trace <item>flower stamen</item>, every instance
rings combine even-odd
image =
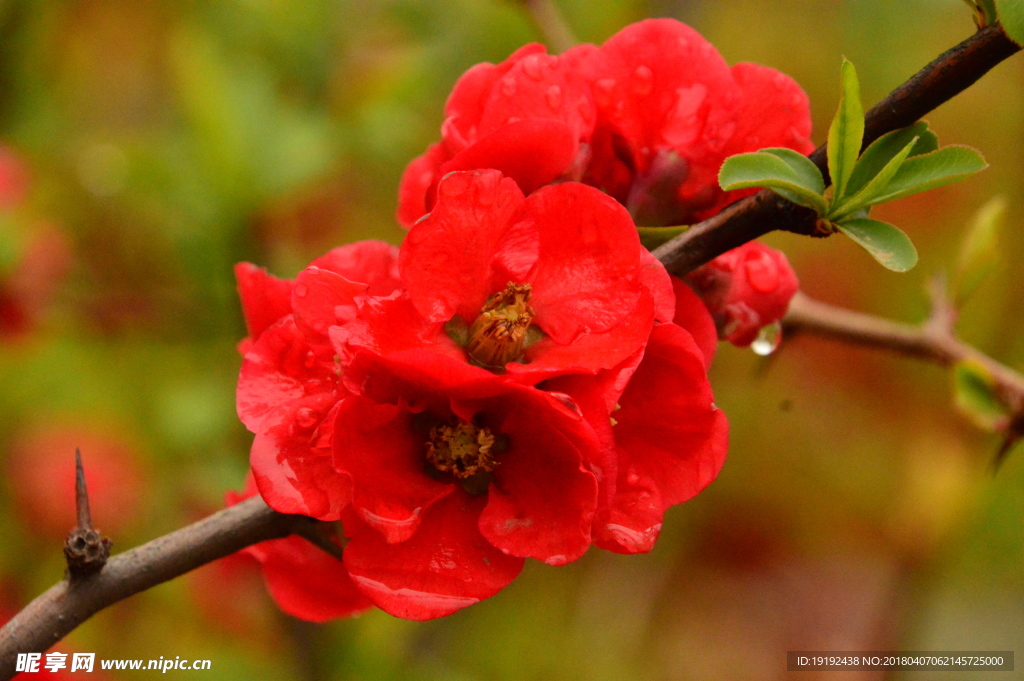
[[[480,314],[470,327],[466,350],[471,361],[479,366],[493,370],[502,370],[507,363],[521,360],[528,330],[535,315],[533,308],[528,304],[532,296],[532,286],[528,284],[517,284],[508,281],[505,289],[490,296],[482,307]]]
[[[460,479],[470,478],[480,472],[492,472],[499,463],[493,457],[491,451],[495,441],[495,436],[489,428],[476,426],[465,422],[458,422],[453,425],[441,425],[433,427],[428,434],[426,458],[437,470],[450,473]]]

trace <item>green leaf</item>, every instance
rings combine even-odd
[[[998,19],[1007,35],[1015,42],[1019,45],[1024,46],[1024,0],[995,0]]]
[[[928,129],[928,123],[923,120],[911,126],[887,133],[873,142],[864,152],[856,163],[846,188],[846,193],[851,196],[859,191],[888,164],[891,159],[917,136],[918,140],[911,151],[910,156],[920,155],[936,150],[938,146],[937,136]]]
[[[855,218],[837,225],[838,229],[848,236],[868,252],[882,265],[888,269],[898,272],[908,271],[916,264],[918,257],[916,249],[907,235],[896,227],[888,223],[867,218]]]
[[[819,195],[824,194],[825,186],[821,172],[813,162],[806,156],[788,148],[764,148],[759,151],[776,156],[786,162],[801,179],[800,185]]]
[[[957,407],[979,427],[989,430],[996,430],[1008,416],[1007,410],[996,395],[992,378],[984,368],[976,363],[968,361],[956,363],[953,371],[955,400]]]
[[[840,220],[844,217],[864,209],[874,203],[874,198],[883,193],[917,142],[917,138],[914,138],[901,150],[855,195],[840,200],[838,206],[834,204],[829,214],[830,218]]]
[[[648,250],[652,251],[688,229],[690,225],[684,225],[680,226],[660,227],[637,227],[642,245]]]
[[[962,243],[954,276],[953,285],[954,300],[958,306],[966,302],[990,273],[994,270],[999,258],[997,247],[997,238],[1006,210],[1006,200],[1002,197],[994,197],[984,204],[977,214]]]
[[[824,198],[815,190],[818,184],[810,180],[806,172],[796,170],[787,161],[772,153],[754,152],[732,156],[725,161],[719,173],[719,182],[723,190],[730,191],[738,189],[767,187],[773,189],[781,189],[788,192],[786,198],[823,214],[827,208]]]
[[[950,146],[929,153],[907,159],[901,166],[882,194],[872,199],[872,204],[883,203],[955,182],[986,168],[988,164],[978,152],[966,146]]]
[[[860,152],[864,129],[864,115],[860,98],[860,89],[855,69],[852,63],[844,58],[841,71],[841,95],[838,109],[831,124],[828,137],[828,166],[834,188],[834,196],[836,201],[844,195],[848,181]]]

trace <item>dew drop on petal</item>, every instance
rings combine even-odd
[[[316,425],[318,418],[314,410],[306,407],[296,410],[295,417],[296,422],[301,428],[308,429]]]
[[[516,94],[517,88],[517,83],[514,77],[510,76],[505,76],[501,82],[501,90],[503,94],[510,97]]]
[[[604,78],[597,81],[595,85],[595,94],[598,104],[603,107],[608,106],[612,100],[612,95],[616,85],[615,79],[611,78]]]
[[[294,289],[294,292],[297,297],[305,297],[308,293],[308,287],[304,284],[297,284]]]
[[[316,357],[314,351],[308,351],[305,358],[304,362],[305,368],[311,368],[315,365],[316,361]]]
[[[642,65],[636,68],[633,74],[633,79],[632,86],[635,93],[639,95],[647,95],[652,91],[653,85],[653,73],[649,67]]]
[[[773,353],[780,345],[782,336],[782,327],[781,322],[777,321],[761,328],[756,337],[750,346],[753,352],[760,356],[767,356]]]
[[[551,85],[546,91],[545,95],[547,103],[552,110],[557,112],[561,108],[563,96],[562,98],[562,89],[557,85]]]
[[[542,79],[542,66],[539,55],[534,54],[526,57],[522,62],[524,72],[531,78],[538,81]]]

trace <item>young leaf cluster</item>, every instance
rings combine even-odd
[[[839,107],[830,127],[828,139],[828,169],[834,186],[826,193],[823,175],[810,159],[790,149],[774,148],[733,156],[725,161],[719,175],[720,186],[727,191],[749,188],[769,188],[788,200],[818,213],[820,226],[830,232],[841,231],[866,250],[885,268],[901,272],[910,270],[917,262],[917,250],[905,233],[891,224],[867,217],[869,209],[873,206],[958,181],[985,168],[987,164],[978,152],[965,146],[951,146],[939,149],[937,138],[923,121],[880,137],[861,153],[864,131],[864,116],[856,72],[852,63],[845,59],[842,66],[842,91]]]

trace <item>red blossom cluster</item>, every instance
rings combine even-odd
[[[341,562],[296,537],[248,548],[263,565],[270,590],[285,611],[313,621],[357,612],[373,604],[397,616],[420,620],[443,616],[491,596],[516,577],[528,557],[558,566],[580,558],[591,545],[622,553],[649,552],[658,537],[665,509],[694,497],[717,476],[726,455],[728,422],[714,404],[706,372],[719,334],[738,344],[749,343],[760,326],[780,317],[797,284],[782,255],[758,245],[727,254],[692,277],[696,291],[670,275],[640,244],[633,217],[665,224],[702,218],[739,197],[719,190],[716,173],[726,156],[770,145],[809,151],[807,98],[792,80],[768,68],[742,64],[730,68],[704,38],[678,22],[657,19],[630,26],[601,46],[583,45],[555,58],[536,45],[524,47],[501,65],[479,64],[461,78],[448,102],[441,141],[410,165],[402,182],[399,218],[410,230],[400,249],[372,241],[336,248],[287,281],[247,263],[235,268],[249,335],[239,346],[244,356],[237,393],[238,415],[255,436],[250,459],[254,488],[273,509],[342,523],[347,541]]]

